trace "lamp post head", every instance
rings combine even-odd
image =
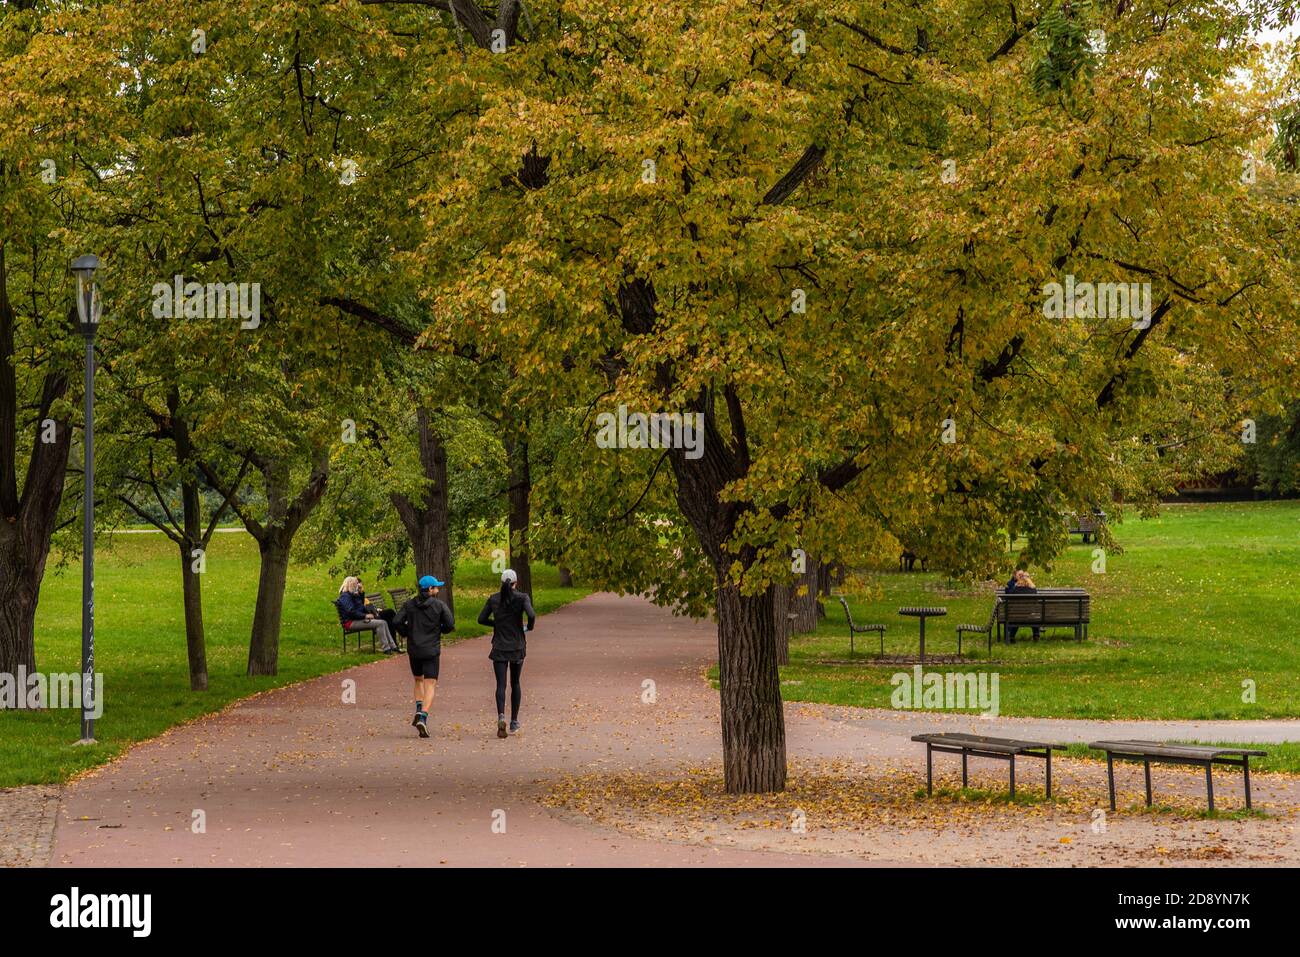
[[[79,332],[88,340],[94,338],[102,313],[102,304],[95,284],[94,277],[100,263],[97,257],[91,254],[80,256],[73,261],[70,268],[77,278],[77,307]]]

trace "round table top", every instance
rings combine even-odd
[[[901,615],[921,617],[938,616],[945,616],[948,610],[944,607],[904,607],[899,609],[898,613]]]

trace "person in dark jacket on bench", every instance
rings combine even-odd
[[[386,654],[396,653],[398,647],[387,622],[367,610],[364,594],[360,579],[350,575],[344,580],[335,603],[342,628],[348,632],[365,630],[374,631],[382,651]]]
[[[517,573],[507,568],[502,574],[500,591],[490,596],[478,618],[480,624],[493,626],[493,634],[490,657],[492,661],[496,682],[495,702],[498,715],[497,737],[507,738],[507,728],[505,712],[505,686],[508,672],[511,686],[511,715],[508,734],[516,734],[520,728],[518,717],[522,696],[520,685],[520,675],[526,652],[525,631],[532,631],[535,625],[535,613],[528,593],[517,591]]]
[[[1017,569],[1005,587],[1005,593],[1036,593],[1036,586],[1026,569]],[[1007,638],[1009,643],[1014,643],[1015,637],[1019,627],[1008,624],[1007,631]],[[1032,634],[1035,641],[1039,640],[1041,633],[1041,627],[1035,626],[1032,630]]]
[[[394,627],[405,629],[408,635],[407,652],[414,681],[415,697],[415,714],[412,723],[421,737],[428,737],[428,716],[434,699],[440,668],[441,636],[454,630],[454,617],[449,607],[436,596],[444,583],[430,575],[424,575],[418,582],[418,595],[404,603],[394,619]]]

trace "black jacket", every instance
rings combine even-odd
[[[441,634],[453,631],[455,627],[453,613],[441,599],[420,595],[405,602],[394,618],[393,626],[409,628],[407,648],[409,657],[417,659],[428,658],[441,653]]]
[[[493,626],[492,646],[489,658],[495,661],[523,661],[526,654],[526,643],[523,620],[526,615],[529,632],[534,628],[536,618],[530,597],[527,593],[514,591],[506,604],[502,604],[502,596],[500,592],[493,593],[488,599],[478,618],[478,624]]]

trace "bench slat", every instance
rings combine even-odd
[[[1067,747],[1063,744],[956,733],[930,733],[911,736],[912,741],[937,745],[950,745],[956,747],[966,747],[1008,754],[1018,754],[1030,749],[1037,750],[1063,750]]]
[[[1134,740],[1108,740],[1089,743],[1089,748],[1103,751],[1136,754],[1144,756],[1201,759],[1209,759],[1219,756],[1267,756],[1268,752],[1259,750],[1203,745],[1196,745],[1133,739]]]

